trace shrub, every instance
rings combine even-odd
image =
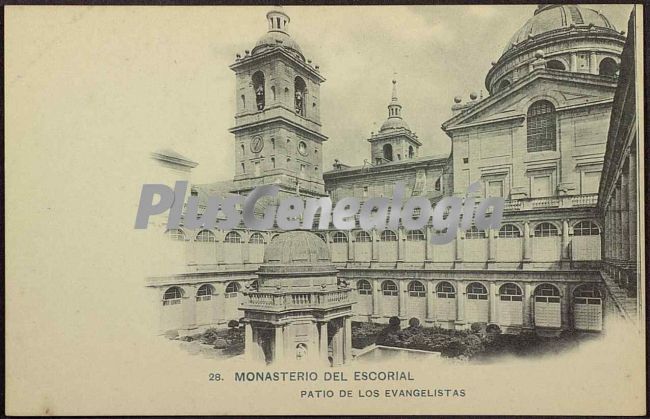
[[[417,318],[414,317],[409,320],[409,327],[416,328],[420,326],[420,322],[418,318]]]
[[[400,320],[398,317],[394,316],[391,316],[389,320],[389,325],[395,327],[400,326],[401,321]]]
[[[228,327],[232,329],[235,328],[239,327],[239,322],[236,320],[230,320],[228,323]]]

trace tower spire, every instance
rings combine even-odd
[[[401,118],[401,105],[399,104],[397,92],[397,82],[395,78],[392,81],[393,85],[392,90],[392,96],[390,104],[388,106],[389,113],[388,118]]]

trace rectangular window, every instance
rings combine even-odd
[[[499,180],[500,181],[489,181],[488,184],[487,193],[487,197],[503,197],[503,181]]]
[[[260,163],[256,161],[255,163],[254,161],[254,172],[255,176],[260,176]]]
[[[545,175],[543,176],[535,176],[531,177],[531,197],[546,197],[552,195],[551,190],[551,175]]]
[[[600,178],[600,172],[594,171],[589,172],[582,172],[582,177],[581,194],[591,194],[598,193]]]

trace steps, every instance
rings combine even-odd
[[[615,304],[625,319],[635,322],[637,321],[637,301],[635,297],[628,297],[626,290],[622,288],[605,272],[601,271],[601,276],[603,279],[608,292],[613,299]]]

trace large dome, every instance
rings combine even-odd
[[[571,29],[572,26],[578,27],[583,26],[610,30],[616,32],[615,28],[605,16],[594,10],[588,8],[575,5],[556,5],[540,5],[533,16],[515,33],[504,49],[504,53],[524,42],[530,39],[539,37],[541,35],[554,33]]]
[[[399,118],[388,118],[382,125],[380,129],[382,131],[390,129],[395,129],[404,128],[408,130],[410,130],[410,129],[407,123],[401,117]]]
[[[303,265],[324,264],[330,264],[330,258],[328,246],[320,237],[313,233],[306,231],[290,231],[281,233],[272,240],[270,244],[266,247],[264,255],[264,264],[271,264],[288,265],[299,264]]]

